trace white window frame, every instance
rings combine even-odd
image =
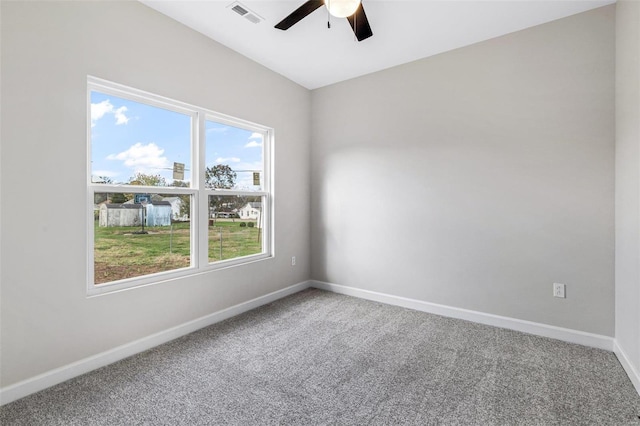
[[[200,274],[220,269],[242,265],[275,257],[275,248],[273,242],[274,219],[273,186],[273,154],[274,129],[272,128],[164,97],[91,76],[87,76],[87,228],[87,295],[91,296],[169,281],[184,277]],[[92,179],[91,106],[91,91],[95,91],[191,116],[191,184],[190,188],[174,187],[165,187],[94,183]],[[94,194],[104,192],[149,193],[187,195],[191,195],[190,234],[190,266],[183,268],[98,284],[94,284]],[[205,177],[206,121],[213,121],[263,134],[263,172],[264,180],[261,191],[249,191],[210,189],[205,188]],[[262,248],[261,253],[212,262],[208,258],[208,241],[209,195],[230,196],[239,195],[262,196],[263,208]]]

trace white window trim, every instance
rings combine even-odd
[[[87,82],[87,195],[86,203],[87,209],[87,297],[146,286],[251,263],[275,257],[274,232],[273,146],[274,140],[274,129],[269,127],[233,117],[203,108],[88,75]],[[191,188],[138,186],[118,184],[99,184],[92,182],[91,125],[91,91],[96,91],[192,116],[191,177]],[[125,188],[127,193],[147,193],[188,194],[192,196],[190,236],[191,246],[191,265],[188,267],[94,285],[94,192],[122,192]],[[263,191],[216,190],[205,188],[204,181],[205,160],[206,136],[206,121],[212,121],[246,129],[263,134]],[[262,229],[262,253],[250,255],[210,263],[208,257],[208,233],[209,195],[246,195],[263,197],[263,205],[264,225]]]

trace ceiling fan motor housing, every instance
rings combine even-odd
[[[330,14],[336,17],[341,18],[345,18],[354,14],[357,10],[361,2],[360,0],[325,0],[325,5]]]
[[[324,4],[332,15],[346,18],[354,33],[358,41],[362,41],[372,36],[373,34],[361,0],[308,0],[277,24],[276,23],[275,28],[285,31],[298,22],[319,8]],[[343,11],[344,15],[337,15],[332,11],[334,7],[339,8]],[[352,12],[344,6],[347,4],[354,10]]]

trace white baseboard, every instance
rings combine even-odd
[[[639,395],[640,395],[640,372],[634,368],[627,355],[623,349],[619,345],[617,340],[614,345],[614,352],[626,372]]]
[[[552,338],[568,342],[610,351],[614,349],[614,339],[610,337],[518,319],[490,314],[397,296],[335,284],[318,281],[311,281],[311,287],[383,303],[435,314],[518,331],[544,337]]]
[[[635,369],[624,352],[611,337],[599,335],[522,320],[442,305],[345,286],[318,281],[305,281],[245,302],[129,343],[47,372],[34,377],[0,389],[0,406],[52,386],[165,343],[200,329],[272,302],[311,287],[374,301],[408,308],[444,316],[456,318],[556,339],[611,351],[616,354],[639,394],[640,394],[640,374]]]
[[[305,281],[288,287],[225,309],[171,328],[129,343],[44,373],[34,377],[0,389],[0,405],[3,405],[52,386],[144,351],[193,332],[204,327],[208,326],[293,294],[310,287],[310,281]]]

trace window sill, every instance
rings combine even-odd
[[[201,268],[191,267],[132,278],[125,279],[97,285],[89,283],[87,289],[87,298],[90,298],[107,294],[145,287],[179,280],[200,275],[211,273],[216,271],[244,266],[274,258],[274,255],[266,253],[259,254],[210,263]]]

